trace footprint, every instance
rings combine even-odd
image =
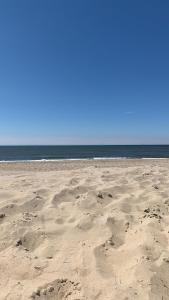
[[[39,211],[43,208],[45,201],[45,199],[44,199],[40,196],[37,195],[36,197],[28,201],[27,201],[20,206],[19,205],[19,209],[21,212],[30,211],[28,212],[33,211]]]
[[[20,209],[19,206],[13,203],[12,203],[8,205],[6,205],[0,209],[0,213],[3,214],[7,215],[6,216],[10,215],[14,215],[18,213],[20,213]]]
[[[79,184],[80,179],[75,177],[76,178],[73,178],[69,181],[68,186],[74,186]]]
[[[158,267],[154,267],[154,274],[151,279],[151,285],[150,283],[151,290],[149,293],[149,299],[152,300],[160,300],[158,299],[168,300],[169,298],[169,267],[168,262],[164,262]]]
[[[35,195],[43,198],[44,197],[48,197],[50,194],[50,190],[46,189],[41,189],[34,191],[34,193]]]
[[[16,242],[16,246],[22,247],[27,250],[29,251],[33,251],[37,248],[43,243],[46,238],[46,234],[43,232],[39,231],[33,232],[34,231],[30,231],[26,233],[17,241]]]
[[[79,199],[78,203],[77,203],[79,208],[83,210],[82,211],[85,209],[86,210],[90,210],[90,212],[93,208],[95,210],[98,206],[96,194],[93,192],[89,192],[91,193],[87,193],[86,195]]]
[[[88,214],[86,215],[85,213],[84,217],[83,215],[77,225],[78,228],[84,231],[90,230],[93,226],[93,221],[95,217],[95,215]]]
[[[129,222],[123,223],[125,222],[120,220],[116,220],[113,218],[109,217],[107,220],[107,225],[109,228],[111,232],[111,237],[102,244],[97,247],[94,249],[94,253],[96,260],[96,268],[99,273],[105,278],[109,278],[114,276],[113,261],[112,257],[113,253],[112,251],[114,251],[122,245],[124,244],[124,240],[126,232],[127,231],[129,226]]]
[[[112,263],[111,258],[111,253],[109,253],[108,248],[106,245],[106,243],[105,243],[101,245],[100,245],[94,249],[94,253],[96,261],[96,269],[100,274],[101,276],[105,278],[109,278],[114,276],[114,272]]]
[[[75,299],[80,300],[84,299],[82,295],[82,293],[81,288],[79,282],[77,282],[71,281],[67,279],[58,279],[38,288],[35,292],[34,291],[30,297],[31,299],[48,300],[55,300],[53,299],[60,300],[69,299],[71,296],[71,299]]]
[[[107,218],[107,225],[109,228],[112,234],[111,239],[112,240],[114,244],[114,248],[117,248],[124,244],[125,236],[126,232],[128,228],[129,224],[127,221],[125,224],[124,220],[117,220],[111,217]]]
[[[59,217],[54,221],[58,224],[64,224],[65,222],[63,218]]]
[[[65,202],[75,202],[75,199],[81,194],[85,194],[88,190],[88,188],[84,186],[79,186],[72,189],[68,189],[70,188],[66,189],[62,190],[62,191],[54,196],[52,200],[53,205],[57,207],[60,203]]]

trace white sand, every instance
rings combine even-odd
[[[10,300],[33,299],[64,300],[134,300],[165,300],[169,299],[169,170],[169,160],[121,160],[117,161],[91,161],[24,163],[0,163],[0,282],[0,299]]]

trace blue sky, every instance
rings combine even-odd
[[[1,0],[0,5],[0,144],[116,144],[169,143],[169,5],[169,1],[144,0],[140,1],[122,0],[115,1],[111,0],[52,0],[48,1],[44,0]]]

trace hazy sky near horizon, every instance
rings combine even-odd
[[[130,0],[79,0],[35,0],[1,0],[0,5],[0,144],[120,144],[169,143],[169,1],[145,0],[140,1]]]

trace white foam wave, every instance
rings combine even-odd
[[[152,157],[139,157],[141,158],[135,157],[95,157],[91,158],[74,158],[56,159],[46,159],[28,160],[1,160],[0,163],[25,163],[42,162],[54,162],[71,161],[83,161],[100,160],[141,160],[158,160],[169,159],[169,157],[162,158],[156,157],[158,158]]]

